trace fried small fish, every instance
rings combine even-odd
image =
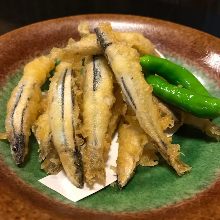
[[[28,152],[28,147],[29,137],[31,133],[31,128],[38,115],[40,114],[41,89],[41,87],[46,80],[49,75],[49,72],[54,68],[55,64],[53,60],[44,56],[40,56],[42,57],[37,58],[25,65],[22,78],[12,92],[12,93],[7,105],[7,114],[5,124],[7,136],[10,143],[12,157],[17,165],[22,164]]]
[[[140,127],[138,123],[134,119],[134,123],[126,124],[122,124],[119,128],[118,134],[119,140],[118,139],[119,145],[117,163],[117,167],[116,171],[117,175],[117,181],[120,188],[124,187],[131,178],[132,177],[142,155],[144,147],[148,141],[148,138],[146,134]]]
[[[36,138],[39,145],[39,160],[41,163],[41,169],[43,169],[46,173],[51,174],[55,174],[59,172],[62,168],[62,165],[60,161],[59,156],[53,144],[52,140],[51,129],[49,119],[49,114],[48,109],[45,109],[45,110],[38,118],[34,123],[32,127],[32,130]]]
[[[183,124],[187,124],[192,126],[203,131],[206,135],[215,139],[218,141],[220,140],[220,127],[217,125],[216,125],[211,121],[209,119],[199,118],[190,114],[191,113],[184,112],[182,111],[180,112],[181,116],[181,121]]]
[[[70,181],[78,188],[82,188],[84,183],[83,172],[83,168],[82,157],[80,147],[77,142],[76,132],[79,122],[79,109],[75,93],[76,89],[73,75],[72,64],[65,62],[61,62],[57,67],[54,76],[51,80],[49,91],[49,119],[51,130],[53,143],[58,153],[61,162],[65,172]]]
[[[135,113],[140,125],[145,132],[157,143],[157,149],[164,158],[176,171],[180,175],[190,170],[190,167],[182,162],[179,156],[180,146],[178,145],[171,144],[169,138],[167,138],[165,134],[159,121],[159,110],[153,101],[152,92],[152,88],[144,79],[139,61],[139,56],[138,52],[134,49],[130,47],[125,43],[118,41],[117,37],[113,31],[109,23],[101,23],[98,27],[94,29],[97,36],[98,41],[114,73],[116,79],[119,84],[120,85],[126,101],[131,107]]]
[[[83,159],[85,175],[85,179],[88,185],[92,186],[96,182],[103,184],[105,183],[105,171],[104,148],[104,143],[105,137],[108,127],[111,116],[111,109],[113,104],[115,100],[113,93],[113,85],[112,72],[107,63],[104,57],[100,56],[94,56],[87,60],[86,69],[84,75],[83,104],[83,132],[86,139],[86,146],[83,152]]]

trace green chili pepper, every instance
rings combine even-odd
[[[193,74],[183,67],[180,66],[166,59],[161,58],[150,55],[146,55],[140,58],[140,62],[144,71],[144,72],[156,74],[160,75],[170,83],[176,85],[181,85],[185,88],[193,91],[197,93],[205,96],[209,96],[210,95],[208,91],[206,89]]]
[[[205,118],[214,118],[220,115],[220,99],[208,96],[203,96],[196,93],[187,89],[178,87],[170,84],[162,78],[159,76],[154,75],[150,75],[146,77],[146,81],[151,85],[152,85],[154,94],[166,102],[180,108],[181,109],[185,111],[189,112],[198,117]]]

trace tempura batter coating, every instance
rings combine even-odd
[[[107,63],[104,57],[95,56],[87,61],[84,83],[83,98],[83,126],[84,136],[86,137],[87,143],[83,153],[83,158],[85,174],[85,179],[88,185],[92,186],[96,182],[103,184],[105,183],[105,171],[104,148],[104,142],[109,122],[111,115],[111,109],[115,99],[113,95],[113,85],[112,72]]]
[[[154,166],[158,164],[159,159],[157,155],[156,147],[154,142],[151,141],[153,140],[149,140],[149,141],[144,147],[139,163],[142,166]]]
[[[7,107],[7,114],[5,124],[7,134],[9,142],[10,142],[11,152],[16,164],[20,164],[24,162],[24,159],[28,152],[28,145],[31,127],[36,119],[40,112],[41,91],[40,89],[43,84],[46,80],[48,76],[50,71],[54,68],[54,61],[48,57],[42,56],[28,63],[24,68],[23,76],[22,77],[18,84],[14,89],[8,102]]]
[[[51,174],[55,174],[59,172],[61,170],[62,166],[57,152],[52,142],[51,130],[50,125],[48,108],[38,118],[34,123],[33,127],[32,125],[32,130],[36,138],[39,145],[39,159],[41,163],[41,169],[43,169],[46,173]]]
[[[83,167],[81,154],[80,149],[78,145],[77,136],[76,130],[79,123],[79,110],[76,98],[75,85],[72,69],[71,63],[61,62],[57,67],[55,74],[51,81],[49,92],[49,112],[50,120],[49,118],[51,129],[53,142],[59,156],[65,172],[70,181],[77,187],[82,188],[84,180],[83,179]]]
[[[113,137],[115,133],[116,132],[121,119],[125,114],[127,110],[127,106],[122,97],[121,90],[118,84],[113,82],[114,88],[115,103],[114,103],[111,111],[113,112],[109,121],[107,132],[105,136],[105,143],[104,156],[104,160],[107,161],[110,148]]]
[[[100,46],[97,42],[97,38],[95,34],[90,34],[89,35],[88,30],[81,30],[82,32],[85,31],[85,33],[82,33],[83,37],[78,41],[74,41],[73,39],[70,39],[66,47],[64,48],[53,48],[51,52],[50,53],[50,57],[54,59],[56,59],[57,58],[67,62],[70,62],[77,57],[84,56],[88,56],[99,55],[103,54],[102,48]],[[116,37],[118,41],[122,42],[126,42],[126,44],[130,47],[134,48],[138,51],[140,55],[153,54],[155,54],[155,50],[153,44],[146,38],[141,34],[136,32],[114,32]]]
[[[131,124],[122,124],[119,128],[119,145],[117,163],[117,180],[120,187],[124,187],[133,175],[135,169],[138,164],[143,151],[145,145],[148,141],[147,135],[144,132],[139,126],[138,124],[135,123]]]

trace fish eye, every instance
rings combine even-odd
[[[13,146],[12,149],[14,152],[18,152],[16,151],[18,150],[16,146]]]

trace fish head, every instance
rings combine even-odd
[[[25,152],[25,138],[23,134],[18,134],[20,135],[15,135],[12,142],[11,143],[10,147],[11,149],[11,153],[14,160],[17,165],[19,165],[23,163],[24,162]]]

